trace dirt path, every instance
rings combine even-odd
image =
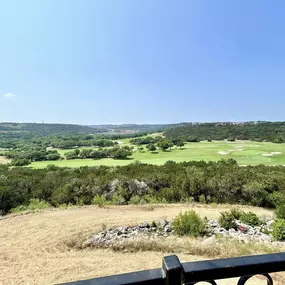
[[[114,226],[134,224],[138,222],[155,220],[173,217],[183,210],[190,210],[191,206],[181,205],[169,205],[167,206],[156,206],[154,210],[147,206],[131,206],[100,208],[93,206],[75,209],[48,211],[26,215],[5,217],[0,219],[0,284],[51,284],[78,280],[153,268],[161,267],[161,260],[165,253],[151,252],[125,253],[108,250],[70,250],[65,241],[71,242],[77,239],[78,235],[87,237],[93,232],[101,230],[103,222],[109,227]],[[192,206],[200,214],[212,218],[217,218],[220,211],[229,208],[226,206],[215,208],[200,206]],[[177,254],[182,262],[205,259],[200,256],[192,256],[184,254]],[[259,215],[271,215],[272,213],[264,209],[252,208]],[[227,280],[217,284],[237,284]],[[255,282],[251,284],[261,284]]]

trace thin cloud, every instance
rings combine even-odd
[[[8,98],[15,97],[15,95],[11,93],[7,93],[3,95],[5,96],[3,97]]]

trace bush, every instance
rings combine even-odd
[[[114,205],[121,205],[125,203],[126,201],[124,197],[123,196],[116,193],[112,196],[111,203]]]
[[[234,217],[232,218],[239,220],[244,213],[244,212],[237,208],[234,208],[230,210],[230,214]]]
[[[240,217],[240,221],[248,225],[253,226],[260,226],[262,223],[261,219],[259,219],[259,218],[255,213],[251,212],[247,212],[243,213]]]
[[[277,240],[281,241],[285,240],[285,220],[283,219],[278,219],[274,222],[273,226],[273,230],[272,235],[275,240]]]
[[[235,218],[234,217],[231,212],[225,211],[220,213],[222,214],[221,215],[218,220],[220,226],[226,229],[226,230],[230,230],[229,229],[234,227],[234,226],[233,222]]]
[[[32,199],[31,198],[30,203],[28,206],[28,210],[29,210],[46,209],[51,207],[51,205],[47,202],[43,200],[37,199]]]
[[[203,204],[206,204],[206,200],[205,195],[200,195],[199,198],[199,202]]]
[[[18,207],[11,209],[10,213],[15,213],[25,211],[32,211],[44,209],[50,208],[51,206],[48,202],[38,199],[31,199],[29,205],[19,205]]]
[[[275,210],[275,214],[277,218],[281,219],[285,219],[285,204],[281,203],[277,205]]]
[[[180,213],[173,221],[172,225],[174,232],[180,236],[186,235],[195,236],[193,237],[202,236],[205,231],[206,224],[203,220],[195,211],[191,210],[192,211],[187,211],[184,213]]]
[[[133,196],[132,196],[129,202],[129,204],[141,204],[146,202],[140,197],[141,196],[135,195]]]
[[[106,203],[106,198],[103,196],[96,195],[92,200],[92,204],[94,205],[98,205],[99,207],[103,207]]]
[[[244,212],[238,209],[239,208],[234,208],[229,211],[227,211],[221,212],[221,216],[219,217],[218,221],[221,227],[225,228],[227,230],[234,227],[234,220],[237,219],[239,220],[244,213]]]

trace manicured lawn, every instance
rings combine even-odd
[[[52,164],[63,167],[97,166],[100,165],[116,166],[125,165],[136,161],[140,161],[144,163],[155,164],[159,165],[164,163],[169,160],[179,162],[195,160],[214,161],[232,158],[238,161],[239,165],[254,165],[258,164],[273,165],[285,165],[285,144],[281,144],[250,142],[239,141],[237,142],[211,142],[187,143],[183,149],[174,149],[164,152],[160,150],[156,153],[152,153],[148,151],[143,152],[135,151],[130,159],[126,160],[102,159],[100,160],[86,159],[54,161],[34,162],[29,166],[36,168],[43,168],[50,164]],[[61,155],[70,150],[59,150]],[[128,141],[124,140],[124,145],[128,144]]]

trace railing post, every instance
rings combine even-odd
[[[162,265],[166,280],[166,285],[178,285],[182,284],[182,274],[183,268],[177,256],[175,255],[171,255],[173,256],[167,256],[163,258],[163,263]]]

